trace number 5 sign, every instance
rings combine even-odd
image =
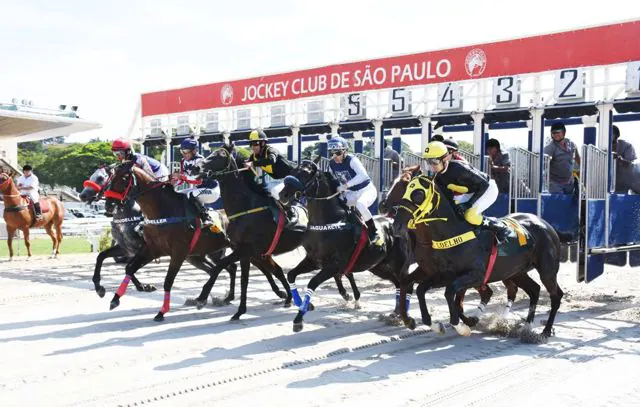
[[[555,86],[554,97],[559,102],[575,102],[584,101],[585,97],[585,73],[583,69],[577,68],[573,69],[565,69],[556,72],[555,79]]]

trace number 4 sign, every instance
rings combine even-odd
[[[455,83],[443,83],[438,85],[438,101],[437,106],[440,111],[447,112],[462,111],[462,88],[461,84]]]

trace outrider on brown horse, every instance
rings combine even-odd
[[[23,235],[28,254],[29,259],[32,255],[29,237],[30,228],[35,227],[43,227],[51,238],[53,242],[52,254],[51,257],[56,258],[59,253],[59,247],[63,236],[61,228],[64,217],[64,206],[56,197],[44,197],[40,199],[42,211],[42,218],[36,221],[32,206],[26,198],[20,195],[10,175],[4,173],[0,173],[0,192],[2,193],[5,207],[3,216],[6,223],[7,236],[7,241],[9,252],[9,260],[12,260],[14,254],[12,244],[13,238],[16,230],[21,230]]]

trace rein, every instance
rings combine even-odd
[[[315,185],[316,195],[320,187],[320,184],[317,176],[318,172],[317,166],[315,166],[314,171],[311,175],[311,180],[306,184],[302,184],[303,188],[302,191],[297,191],[294,195],[295,199],[299,199],[304,196],[308,200],[314,200],[319,201],[326,200],[330,200],[340,195],[341,192],[335,192],[335,193],[325,197],[313,197],[307,195],[308,191]]]

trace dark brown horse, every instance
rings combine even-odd
[[[471,332],[464,322],[460,322],[464,315],[459,295],[463,290],[490,282],[510,279],[519,284],[519,279],[532,269],[536,269],[551,298],[551,311],[542,334],[546,337],[552,335],[552,328],[563,294],[557,282],[561,241],[555,230],[546,222],[535,215],[517,213],[501,219],[516,228],[508,242],[502,244],[503,250],[506,245],[519,246],[496,257],[490,253],[496,253],[495,238],[492,232],[473,226],[460,217],[449,200],[432,179],[420,176],[413,179],[407,187],[407,191],[398,205],[394,223],[394,234],[398,239],[408,241],[410,226],[415,230],[416,244],[413,250],[419,265],[429,276],[423,281],[427,289],[433,287],[446,287],[445,292],[450,314],[450,322],[460,334],[467,335]],[[525,322],[533,323],[538,297],[538,291],[530,294],[530,308]],[[410,320],[405,320],[405,324],[411,324]],[[521,286],[526,292],[528,287]],[[423,315],[423,319],[431,317]]]
[[[410,181],[419,173],[419,166],[405,168],[402,173],[394,181],[389,191],[385,200],[380,203],[379,210],[385,213],[389,217],[394,218],[396,211],[396,206],[399,205]],[[512,306],[515,301],[518,290],[518,286],[512,280],[505,280],[503,283],[507,289],[507,304],[504,311],[503,316],[507,316],[510,311]],[[487,285],[483,287],[475,287],[480,296],[480,303],[478,307],[479,314],[483,313],[493,294],[493,290]],[[419,283],[426,279],[426,274],[424,270],[419,267],[409,276],[412,281]],[[539,291],[539,286],[528,275],[522,278],[522,284],[532,291]],[[425,285],[423,284],[418,286],[416,293],[420,302],[421,309],[426,308],[425,297]],[[411,230],[409,234],[411,241],[412,247],[415,247],[416,241],[415,233]],[[477,322],[477,318],[471,318],[464,322],[473,327]],[[458,297],[460,301],[464,300],[465,292],[461,292]],[[422,246],[430,246],[430,242],[422,242]]]
[[[0,173],[0,191],[3,195],[4,207],[4,219],[6,223],[6,228],[8,236],[7,241],[9,252],[9,260],[12,260],[14,254],[12,244],[13,238],[16,230],[21,230],[23,235],[28,254],[28,259],[32,256],[30,240],[29,239],[29,229],[33,227],[43,227],[51,238],[53,243],[51,258],[56,258],[59,253],[59,247],[63,237],[62,230],[62,223],[64,219],[64,206],[56,197],[44,197],[40,199],[42,211],[42,218],[36,221],[32,205],[30,205],[26,198],[20,195],[11,177],[5,173]]]
[[[126,265],[126,275],[120,287],[111,302],[111,310],[119,305],[119,298],[124,294],[133,273],[152,260],[161,256],[167,255],[171,257],[164,283],[165,296],[163,306],[154,319],[161,322],[170,307],[170,292],[176,276],[185,260],[189,260],[192,264],[199,263],[199,268],[210,272],[214,267],[205,258],[229,246],[229,241],[223,233],[200,229],[197,215],[188,213],[185,196],[175,192],[172,185],[157,181],[140,169],[133,166],[133,162],[127,162],[117,167],[105,194],[107,212],[112,212],[116,203],[135,198],[147,220],[144,226],[144,238],[146,243],[130,262]],[[232,273],[231,283],[235,283],[235,273]]]

